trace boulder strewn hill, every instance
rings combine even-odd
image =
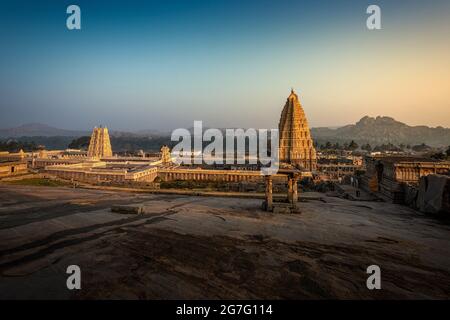
[[[365,116],[355,124],[352,124],[336,128],[320,127],[311,129],[312,136],[317,143],[323,144],[328,141],[332,143],[348,143],[353,140],[360,145],[368,143],[373,146],[391,143],[395,145],[403,144],[408,145],[416,145],[424,143],[433,147],[442,147],[450,145],[450,128],[421,126],[409,126],[390,117],[380,116],[376,118]],[[45,124],[31,123],[12,128],[4,129],[0,129],[0,139],[14,138],[23,141],[28,142],[32,141],[38,144],[42,144],[49,148],[62,148],[66,146],[74,139],[84,136],[90,136],[91,132],[87,131],[68,130],[51,127]],[[134,146],[136,141],[141,141],[137,144],[142,148],[148,146],[149,142],[153,146],[159,143],[167,144],[170,139],[170,133],[149,130],[134,132],[123,132],[110,130],[110,135],[116,142],[121,141],[121,144]]]
[[[326,141],[335,142],[346,142],[354,140],[359,144],[368,143],[372,145],[377,145],[386,143],[399,144],[417,144],[424,143],[431,146],[437,147],[450,145],[450,128],[438,127],[434,128],[426,126],[410,126],[404,123],[397,121],[390,117],[382,116],[374,117],[365,116],[355,124],[348,125],[334,129],[324,127],[312,128],[311,133],[314,139],[322,143]]]

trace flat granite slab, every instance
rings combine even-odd
[[[111,191],[0,185],[0,299],[28,298],[33,299],[104,299],[113,298],[136,299],[226,299],[316,299],[327,298],[350,299],[421,299],[448,298],[450,294],[450,226],[403,206],[379,202],[353,201],[313,193],[308,201],[300,203],[302,213],[298,215],[276,214],[261,211],[261,199],[202,197],[181,195],[145,194]],[[66,287],[66,267],[73,264],[80,266],[82,274],[82,290],[70,292]],[[367,267],[373,263],[381,267],[382,290],[368,290],[366,286]],[[144,214],[121,214],[110,211],[113,205],[139,206],[143,208]]]

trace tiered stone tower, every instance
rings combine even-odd
[[[102,128],[102,127],[99,128],[95,127],[92,133],[88,150],[88,157],[97,158],[108,157],[112,157],[112,152],[109,134],[106,127]]]
[[[168,146],[164,145],[161,148],[161,161],[163,165],[170,165],[172,161],[171,159],[170,150]]]
[[[316,153],[311,136],[310,131],[304,111],[299,101],[297,94],[292,89],[290,94],[282,111],[279,126],[279,156],[280,162],[288,163],[300,167],[309,171],[316,170],[317,166],[317,162]]]

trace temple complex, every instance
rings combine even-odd
[[[267,176],[262,175],[258,166],[250,167],[243,165],[237,165],[225,170],[208,166],[186,166],[173,163],[169,147],[165,145],[161,148],[159,157],[134,157],[113,155],[107,127],[94,127],[87,152],[80,150],[55,150],[51,151],[41,150],[37,153],[23,153],[17,154],[16,158],[26,160],[30,169],[41,173],[47,176],[66,180],[97,184],[114,184],[153,183],[158,176],[157,181],[169,182],[186,180],[199,181],[222,182],[236,188],[258,190],[265,187],[267,199],[265,209],[269,211],[298,211],[297,202],[298,197],[297,182],[302,178],[311,176],[311,171],[317,169],[316,154],[305,115],[296,93],[292,90],[282,111],[279,127],[280,131],[279,151],[282,164],[280,172]],[[272,200],[272,189],[277,190],[287,190],[287,198],[280,202]]]
[[[88,150],[88,157],[95,158],[112,157],[112,152],[110,140],[108,130],[106,127],[101,127],[99,128],[95,127],[92,133]]]
[[[107,127],[94,128],[90,140],[88,150],[42,150],[31,152],[0,152],[0,177],[39,173],[44,177],[95,184],[108,185],[147,186],[159,188],[159,183],[163,182],[170,186],[179,187],[179,181],[205,182],[228,191],[240,191],[265,192],[264,210],[275,212],[300,212],[298,202],[300,189],[298,182],[304,179],[315,182],[324,181],[341,183],[346,178],[351,181],[352,187],[360,188],[377,199],[381,198],[400,203],[411,203],[415,201],[414,207],[426,208],[428,202],[420,200],[430,184],[433,194],[443,194],[441,203],[447,199],[450,183],[443,180],[440,176],[449,177],[450,162],[409,156],[396,157],[382,156],[378,157],[342,156],[316,154],[307,120],[297,94],[292,90],[283,108],[279,123],[279,170],[274,174],[265,175],[258,164],[209,165],[205,164],[195,165],[176,164],[167,145],[162,146],[159,153],[147,156],[141,151],[139,156],[123,156],[113,153]],[[435,179],[444,191],[434,192],[433,184]],[[285,193],[286,197],[274,199],[272,193]]]
[[[282,111],[279,126],[279,154],[280,162],[288,163],[300,168],[310,171],[316,170],[317,164],[316,151],[314,147],[306,117],[303,109],[301,105],[297,94],[292,89],[291,92]]]

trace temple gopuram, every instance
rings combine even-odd
[[[292,89],[290,94],[282,111],[279,126],[279,156],[280,162],[290,164],[294,166],[309,171],[317,170],[317,162],[316,151],[313,145],[313,141],[311,137],[309,126],[303,109],[301,105],[297,94]]]
[[[95,158],[112,157],[112,151],[108,129],[105,127],[101,127],[99,128],[95,127],[91,136],[90,142],[88,150],[88,157]]]

